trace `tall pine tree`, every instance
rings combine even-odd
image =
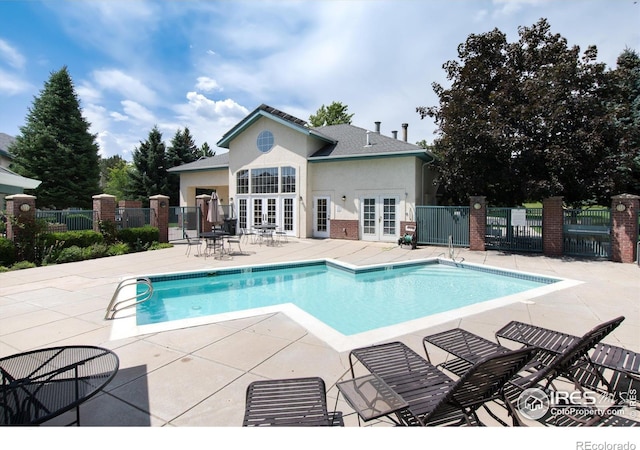
[[[189,130],[186,126],[184,130],[177,130],[166,153],[167,168],[179,166],[197,160],[199,151]],[[170,192],[170,205],[179,205],[179,200],[180,178],[178,174],[169,174],[168,179],[168,184]]]
[[[35,98],[27,116],[26,121],[10,150],[13,154],[12,169],[21,175],[43,181],[34,193],[38,207],[42,208],[61,209],[72,207],[91,209],[93,195],[100,193],[99,182],[99,163],[98,146],[95,140],[96,136],[89,133],[90,124],[83,118],[79,101],[75,92],[72,80],[66,66],[60,70],[52,73],[39,96]]]
[[[165,152],[166,154],[166,148],[161,134],[156,125],[150,132],[146,141],[140,143],[140,146],[134,149],[133,154],[133,164],[135,169],[131,174],[130,197],[134,199],[142,201],[144,205],[148,205],[150,196],[161,194],[170,196]]]

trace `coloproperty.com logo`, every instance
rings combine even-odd
[[[538,420],[548,415],[554,416],[567,415],[586,418],[596,415],[617,414],[624,414],[624,409],[609,408],[612,398],[592,392],[568,391],[547,391],[537,388],[528,388],[522,392],[518,398],[516,406],[521,414],[526,418],[533,420]],[[631,406],[635,406],[636,398],[636,391],[632,390],[619,397]]]

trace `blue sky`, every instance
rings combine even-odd
[[[0,131],[15,137],[24,124],[34,97],[39,95],[50,74],[67,65],[85,116],[105,158],[117,154],[131,161],[131,153],[157,124],[167,144],[177,130],[188,126],[198,146],[206,141],[212,146],[249,112],[264,103],[306,120],[323,104],[339,101],[348,106],[356,126],[374,130],[374,121],[380,121],[382,133],[388,135],[408,122],[408,141],[433,140],[435,127],[431,119],[420,120],[415,108],[439,103],[430,85],[435,81],[446,85],[442,64],[457,57],[456,49],[471,33],[483,33],[497,28],[506,33],[510,42],[518,40],[517,26],[531,26],[544,16],[553,30],[584,51],[589,44],[598,46],[598,59],[613,69],[617,57],[626,47],[640,52],[640,5],[633,0],[418,0],[230,1],[97,1],[0,1]]]

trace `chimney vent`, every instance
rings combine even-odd
[[[402,124],[403,132],[403,139],[406,143],[408,140],[407,131],[408,127],[408,123],[404,123]]]
[[[367,130],[366,133],[366,142],[365,147],[369,147],[371,146],[370,139],[370,131]]]
[[[393,130],[395,131],[392,131],[392,135],[394,139],[397,139],[397,135],[398,131],[397,130]]]
[[[379,121],[374,122],[375,124],[375,129],[376,133],[380,133],[380,128],[381,122]]]

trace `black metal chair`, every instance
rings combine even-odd
[[[398,424],[427,426],[444,425],[483,425],[476,413],[481,406],[495,419],[506,425],[486,407],[486,403],[503,398],[503,386],[524,367],[528,364],[538,351],[534,348],[527,348],[496,354],[483,358],[473,365],[456,382],[401,342],[393,342],[352,350],[349,355],[353,377],[353,358],[357,359],[368,370],[382,379],[409,404],[407,408],[397,413]]]
[[[202,245],[202,240],[198,238],[193,238],[188,235],[185,232],[184,237],[187,241],[187,248],[185,252],[185,253],[188,257],[190,255],[191,247],[196,247],[197,256],[200,256],[200,249]]]
[[[243,422],[243,426],[344,426],[341,412],[330,413],[327,408],[325,384],[322,378],[316,377],[298,378],[257,381],[250,383],[246,392],[245,416]]]

